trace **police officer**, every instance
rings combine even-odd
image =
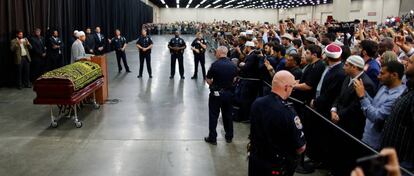
[[[119,73],[122,71],[121,60],[122,59],[126,72],[129,73],[131,72],[128,65],[126,55],[125,50],[127,46],[127,41],[125,37],[121,36],[121,33],[119,29],[116,29],[115,32],[115,37],[113,37],[110,41],[108,38],[108,41],[111,45],[112,49],[114,49],[116,54],[117,61],[118,67],[118,71]]]
[[[275,74],[272,83],[272,94],[257,99],[252,105],[251,118],[250,144],[249,147],[249,176],[258,176],[283,175],[292,176],[294,173],[299,155],[305,151],[306,145],[304,134],[302,130],[303,127],[299,118],[295,113],[291,105],[286,100],[290,95],[295,84],[295,80],[293,75],[287,71],[280,71]]]
[[[204,80],[206,75],[205,66],[205,53],[207,46],[205,41],[202,37],[201,31],[196,34],[196,38],[191,44],[194,56],[194,62],[195,68],[193,77],[190,78],[193,79],[197,79],[198,71],[198,64],[200,63],[202,70],[203,78]]]
[[[151,59],[151,50],[153,45],[153,41],[151,39],[147,34],[147,33],[146,29],[142,29],[141,34],[136,43],[137,48],[139,49],[140,59],[140,68],[138,78],[141,78],[143,73],[144,61],[146,62],[147,68],[148,73],[150,78],[152,78]]]
[[[49,71],[54,69],[62,67],[64,65],[63,54],[63,46],[64,46],[62,41],[59,37],[59,33],[57,30],[53,30],[52,32],[52,36],[50,37],[48,42],[49,46],[47,47],[48,65],[49,68],[48,69]]]
[[[231,143],[233,136],[233,125],[231,116],[232,110],[232,106],[231,102],[233,81],[237,74],[237,68],[227,57],[228,49],[224,46],[219,46],[216,51],[215,55],[218,60],[213,63],[207,74],[206,81],[210,85],[209,106],[209,136],[203,139],[208,143],[215,145],[217,144],[216,140],[217,136],[216,128],[217,126],[220,110],[221,109],[222,116],[224,129],[226,133],[225,138],[227,143]]]
[[[175,69],[176,61],[178,58],[179,66],[179,70],[181,77],[181,79],[185,79],[184,74],[184,69],[183,58],[184,50],[186,49],[186,45],[184,40],[178,36],[180,34],[177,30],[175,33],[175,37],[171,39],[168,45],[169,50],[170,48],[171,58],[171,70],[170,79],[173,79],[175,74]]]

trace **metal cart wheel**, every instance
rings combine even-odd
[[[50,127],[55,128],[59,127],[58,126],[58,123],[54,121],[52,123],[51,121]]]
[[[79,122],[75,122],[76,129],[77,128],[81,128],[83,124],[81,123],[83,122],[77,121]]]

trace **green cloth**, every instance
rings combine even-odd
[[[76,62],[72,64],[56,69],[46,73],[39,78],[39,80],[44,79],[56,79],[67,80],[71,81],[75,90],[76,91],[83,88],[95,80],[103,75],[101,67],[97,64],[89,61],[82,61],[80,62]]]

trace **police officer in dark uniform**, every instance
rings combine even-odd
[[[206,81],[210,85],[209,106],[209,136],[204,138],[205,141],[216,146],[217,142],[216,143],[217,134],[216,129],[221,108],[224,129],[226,133],[225,138],[227,143],[231,143],[233,138],[232,107],[231,100],[232,94],[232,90],[234,79],[237,75],[237,68],[227,57],[228,49],[224,46],[219,46],[216,51],[215,55],[218,60],[213,63],[207,74]]]
[[[110,41],[108,38],[108,41],[111,45],[112,49],[115,50],[117,60],[118,68],[118,69],[119,74],[122,70],[121,61],[122,58],[122,61],[126,70],[127,74],[131,72],[128,65],[126,55],[125,50],[127,46],[127,41],[125,37],[121,36],[121,33],[119,29],[116,29],[115,32],[115,37],[113,37]]]
[[[138,39],[136,43],[137,48],[139,49],[140,61],[140,68],[138,78],[141,78],[143,73],[144,61],[146,62],[147,68],[148,73],[150,78],[152,78],[151,59],[151,50],[153,45],[153,41],[151,39],[147,34],[147,33],[146,29],[142,29],[141,35]]]
[[[194,55],[194,62],[195,68],[193,77],[190,78],[193,79],[197,79],[198,71],[198,64],[200,63],[202,70],[203,78],[204,80],[206,75],[205,66],[205,53],[207,46],[205,41],[202,37],[201,32],[199,32],[196,34],[196,38],[191,44]]]
[[[171,70],[170,79],[173,79],[175,74],[175,69],[176,61],[178,58],[179,66],[179,70],[181,77],[181,79],[185,79],[184,74],[184,67],[183,58],[184,50],[186,49],[186,45],[184,40],[178,36],[180,34],[177,30],[175,33],[175,37],[171,39],[168,45],[169,50],[170,48],[171,58]]]
[[[63,51],[63,46],[64,46],[62,41],[59,37],[59,33],[57,30],[53,30],[52,32],[52,36],[50,37],[48,43],[47,52],[48,60],[47,58],[48,65],[48,69],[49,71],[64,66]]]
[[[266,96],[257,99],[252,105],[251,118],[250,144],[249,147],[249,176],[262,176],[281,175],[292,176],[294,173],[299,155],[305,151],[306,146],[305,137],[302,129],[303,127],[299,118],[294,111],[292,105],[286,101],[290,95],[295,84],[295,80],[293,75],[287,71],[280,71],[275,74],[272,83],[272,93]]]

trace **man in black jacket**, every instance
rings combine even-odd
[[[362,81],[366,91],[371,97],[376,95],[376,85],[363,70],[365,65],[364,60],[359,56],[353,55],[348,58],[344,65],[344,70],[347,76],[343,82],[340,93],[333,104],[331,110],[331,118],[332,122],[338,124],[343,129],[358,139],[362,139],[362,135],[364,131],[366,118],[363,113],[361,107],[360,100],[356,94],[354,86],[356,80],[360,80]],[[332,142],[335,146],[330,146],[341,153],[336,152],[336,156],[333,172],[336,175],[340,175],[349,174],[353,167],[357,158],[362,157],[355,145],[353,145],[352,141],[347,140],[341,139],[337,139]],[[333,136],[339,136],[343,133],[340,133]]]
[[[101,30],[100,27],[96,27],[95,31],[96,33],[94,35],[95,47],[94,49],[95,55],[103,55],[105,53],[105,49],[106,41],[104,35],[101,34]]]
[[[341,60],[342,48],[334,44],[329,44],[325,49],[326,61],[328,65],[325,69],[320,80],[316,89],[316,94],[314,98],[310,105],[314,108],[325,117],[328,118],[330,117],[330,110],[334,101],[339,95],[343,82],[346,76],[343,67]],[[314,154],[313,159],[317,160],[325,164],[329,163],[330,155],[329,149],[330,149],[329,143],[330,139],[330,126],[318,117],[314,116],[309,122],[308,126],[310,133],[307,133],[307,137],[311,139],[309,143],[309,153]]]
[[[85,51],[88,54],[94,54],[95,43],[95,39],[93,34],[91,32],[91,28],[87,28],[86,31],[86,39],[84,43]]]
[[[32,82],[38,78],[40,76],[46,71],[46,50],[45,41],[43,36],[41,36],[41,31],[38,27],[36,30],[35,28],[34,34],[29,40],[32,46],[31,50],[30,50],[32,62],[31,63],[31,80]]]
[[[64,65],[63,54],[63,47],[64,45],[62,41],[59,37],[59,33],[57,30],[53,30],[52,32],[52,36],[47,40],[49,40],[48,42],[49,46],[47,47],[48,63],[48,69],[49,71],[54,69],[62,67]]]

